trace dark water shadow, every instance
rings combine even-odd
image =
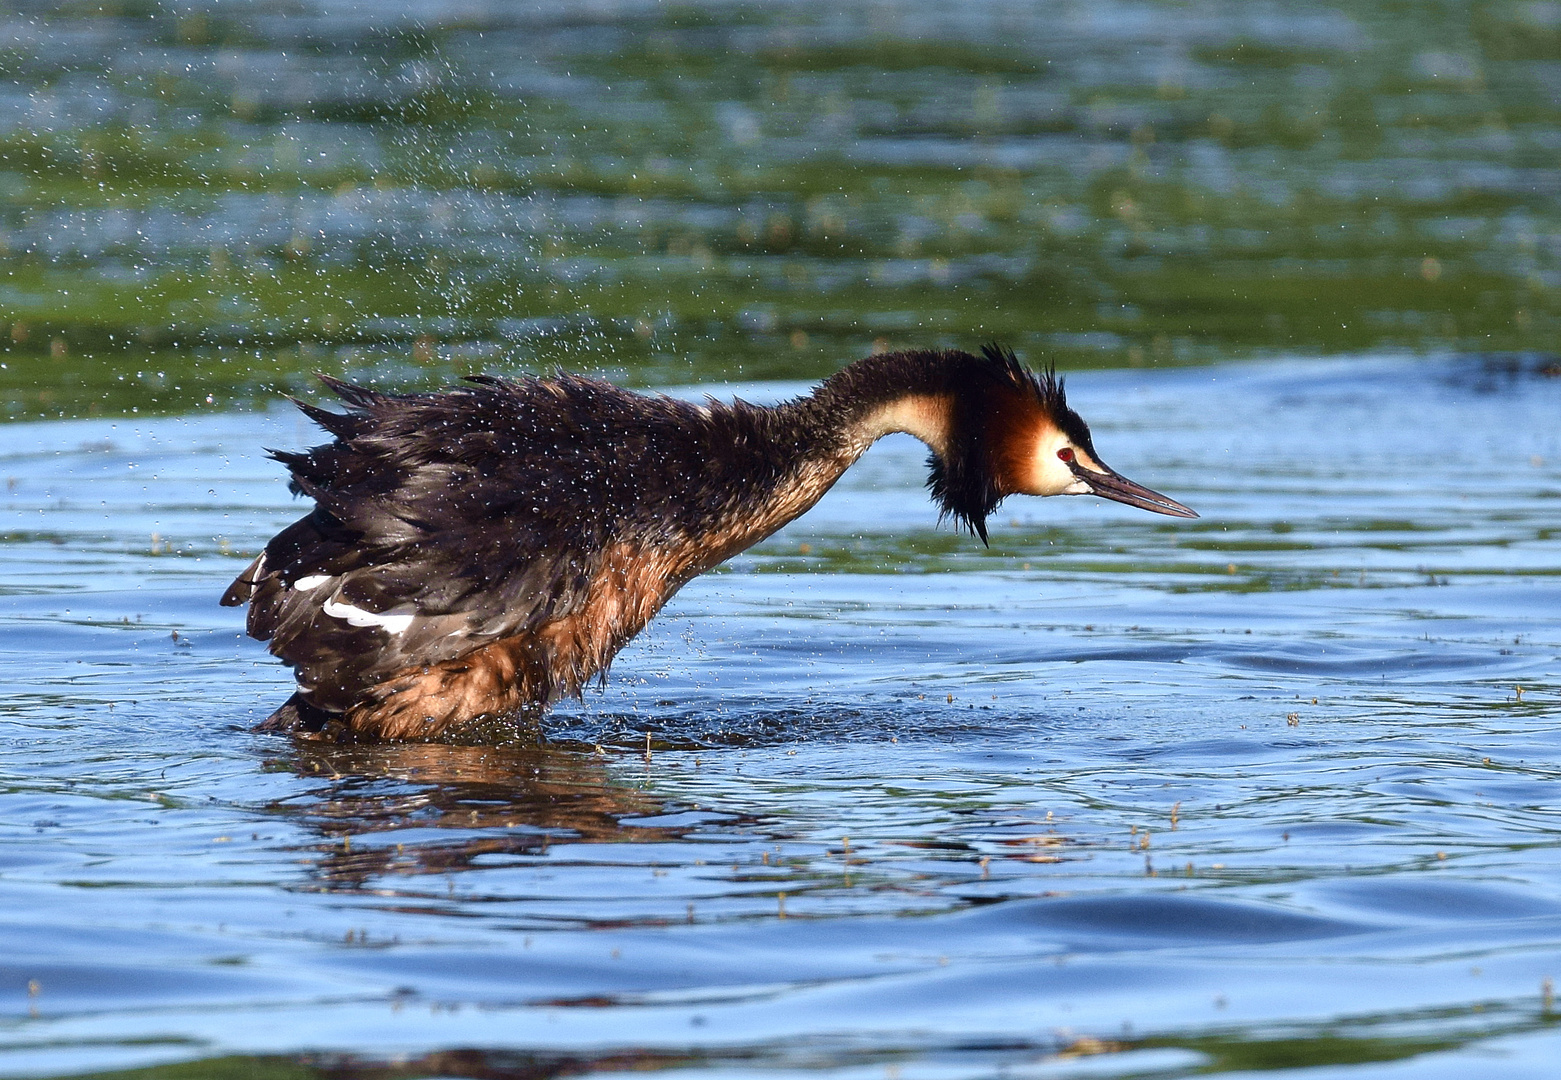
[[[1023,930],[1068,938],[1074,950],[1119,949],[1125,939],[1161,938],[1178,946],[1271,943],[1329,938],[1368,932],[1375,926],[1283,910],[1274,907],[1192,896],[1147,893],[1138,896],[1046,899],[1029,901],[1013,900],[981,908],[962,917],[969,931]]]
[[[1561,378],[1561,357],[1553,353],[1535,351],[1531,352],[1502,352],[1463,354],[1450,359],[1442,369],[1441,381],[1448,387],[1459,391],[1486,394],[1522,392],[1531,380]]]

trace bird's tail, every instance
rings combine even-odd
[[[279,708],[253,729],[258,732],[313,733],[323,730],[330,721],[340,719],[340,715],[320,708],[310,703],[300,693],[295,693]]]
[[[265,562],[265,555],[263,551],[231,584],[220,599],[221,606],[234,607],[248,602],[253,595],[257,583],[264,572]]]

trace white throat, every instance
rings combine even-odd
[[[866,445],[887,434],[899,432],[910,434],[923,442],[940,455],[946,455],[949,441],[949,417],[951,402],[947,396],[921,395],[908,395],[885,404],[865,417],[858,428],[859,436]]]

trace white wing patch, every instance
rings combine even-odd
[[[298,579],[294,582],[293,589],[306,591],[316,588],[332,579],[330,575],[309,575]]]
[[[328,600],[323,605],[323,610],[326,615],[347,621],[353,627],[378,627],[393,635],[404,633],[409,628],[415,617],[413,614],[379,614],[367,611],[349,604]]]

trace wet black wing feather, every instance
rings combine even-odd
[[[338,438],[306,452],[272,452],[291,471],[293,490],[316,501],[315,510],[277,535],[254,566],[235,582],[224,602],[250,602],[248,630],[291,665],[316,704],[342,710],[363,687],[411,664],[438,662],[579,609],[607,548],[619,539],[652,545],[676,527],[664,515],[696,498],[710,411],[667,399],[633,394],[604,383],[575,377],[507,381],[483,377],[466,387],[438,394],[388,395],[329,379],[323,380],[351,406],[343,415],[305,406],[305,412]],[[323,612],[326,599],[370,613],[415,616],[408,630],[394,634]],[[299,579],[330,577],[319,589],[296,589]]]

